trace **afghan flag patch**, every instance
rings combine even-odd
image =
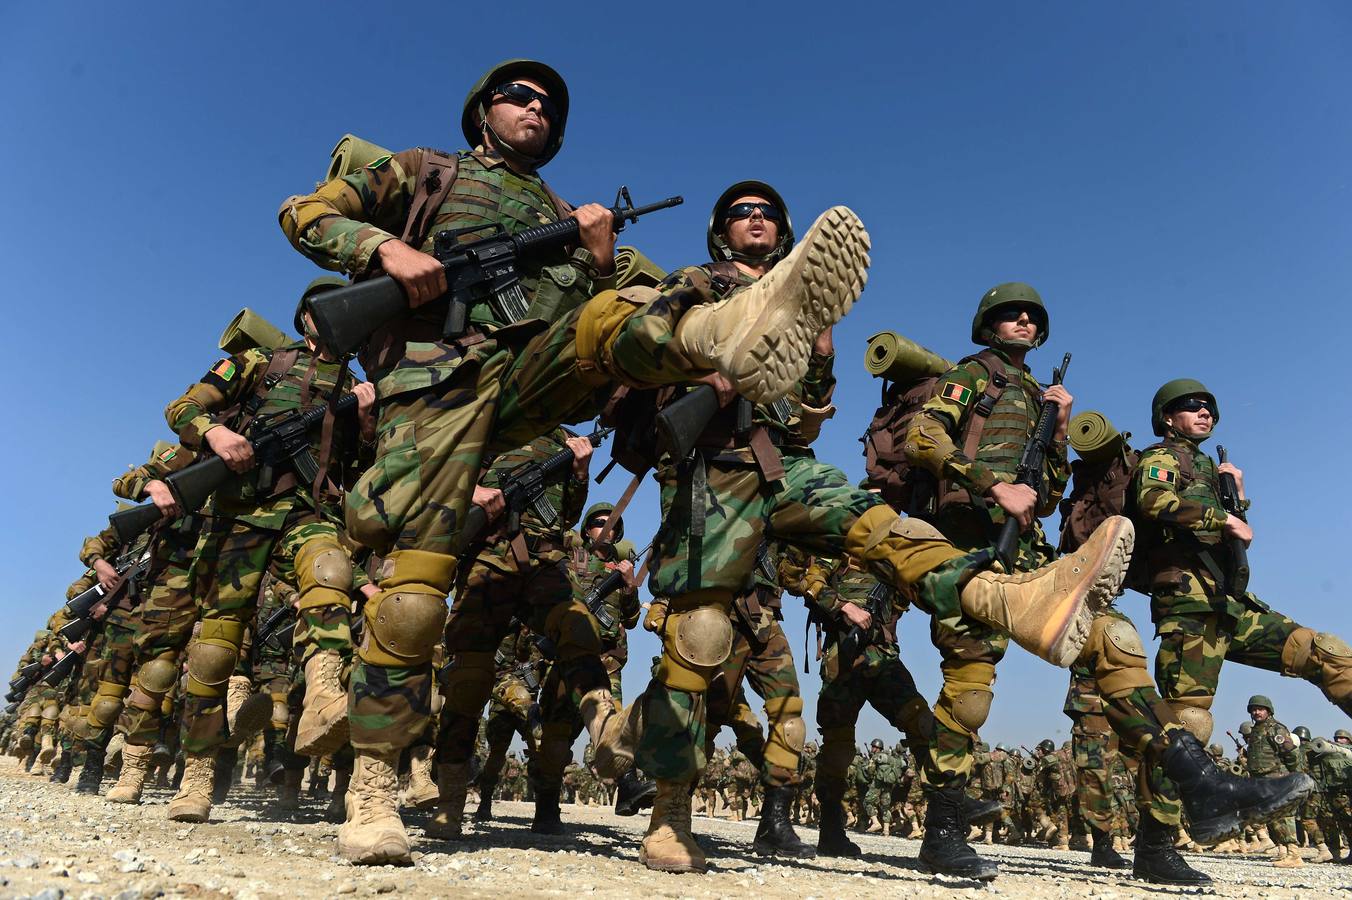
[[[954,401],[962,406],[966,406],[970,401],[972,394],[971,390],[957,383],[948,383],[942,392],[942,398]]]
[[[235,363],[229,359],[221,359],[213,368],[211,372],[223,381],[229,381],[236,373],[237,369]]]
[[[158,459],[162,462],[167,462],[173,459],[177,454],[177,447],[169,447],[163,451],[158,455]]]
[[[1158,466],[1149,466],[1147,472],[1148,478],[1168,484],[1173,484],[1177,477],[1175,472]]]

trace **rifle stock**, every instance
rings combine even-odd
[[[1246,594],[1250,577],[1250,568],[1247,556],[1247,548],[1244,542],[1237,537],[1228,539],[1231,561],[1231,569],[1228,588],[1230,593],[1237,597]],[[1219,474],[1220,497],[1222,505],[1227,513],[1246,521],[1241,505],[1237,483],[1233,475],[1227,472]],[[1219,461],[1223,464],[1228,462],[1228,455],[1224,447],[1217,446]]]
[[[658,412],[655,418],[655,424],[661,443],[670,457],[678,461],[686,458],[693,449],[696,441],[720,409],[717,393],[711,385],[700,384]]]
[[[1043,400],[1037,422],[1022,455],[1014,482],[1032,487],[1038,494],[1038,503],[1042,500],[1043,475],[1042,471],[1048,450],[1050,451],[1060,404],[1049,400]],[[1018,549],[1020,530],[1018,520],[1007,515],[994,547],[995,553],[1007,573],[1013,573]],[[1060,368],[1054,370],[1051,385],[1062,385],[1072,354],[1066,353]]]

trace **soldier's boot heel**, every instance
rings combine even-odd
[[[216,759],[215,752],[199,753],[185,753],[183,773],[178,790],[168,806],[167,815],[170,820],[197,823],[208,821],[212,804],[212,793]]]
[[[634,753],[643,729],[642,697],[624,709],[617,709],[608,690],[600,689],[587,693],[578,704],[595,750],[593,767],[600,778],[614,780],[631,770],[634,764]]]
[[[1189,886],[1208,886],[1213,882],[1210,877],[1188,865],[1178,853],[1174,846],[1174,829],[1159,822],[1151,815],[1142,810],[1133,864],[1133,877],[1154,883]]]
[[[1130,868],[1131,864],[1117,852],[1114,846],[1114,840],[1109,832],[1091,827],[1092,837],[1092,846],[1089,863],[1093,866],[1111,869],[1123,869]]]
[[[106,799],[110,802],[136,804],[140,801],[145,781],[148,776],[150,759],[152,751],[151,746],[141,746],[126,744],[122,752],[122,766],[116,782],[106,795]]]
[[[641,778],[635,770],[631,769],[618,778],[615,805],[615,812],[617,816],[627,817],[635,815],[642,810],[652,807],[656,793],[656,784],[652,781]]]
[[[967,844],[966,837],[968,828],[963,805],[964,793],[960,787],[947,787],[940,789],[926,788],[927,807],[925,812],[924,833],[919,855],[922,863],[931,870],[939,874],[978,880],[992,880],[997,877],[999,869],[996,863],[981,857]]]
[[[759,854],[797,858],[813,858],[816,854],[814,848],[800,839],[790,822],[789,811],[797,791],[791,786],[766,787],[756,835],[753,844],[753,851]]]
[[[481,779],[478,784],[479,803],[473,816],[474,822],[486,822],[493,820],[493,794],[497,787],[498,779]]]
[[[535,795],[535,807],[533,819],[530,829],[531,833],[550,835],[560,835],[565,833],[565,828],[561,820],[559,788],[536,788]]]
[[[104,754],[94,747],[87,750],[85,761],[81,768],[75,788],[76,793],[84,794],[97,795],[103,779],[105,759]]]
[[[1319,854],[1315,861],[1321,863],[1325,863],[1334,861],[1334,855],[1326,842],[1321,842],[1317,844]]]
[[[754,284],[718,302],[694,307],[678,321],[672,344],[697,368],[718,370],[736,387],[739,393],[756,402],[767,402],[783,396],[804,376],[814,340],[827,327],[842,319],[859,297],[867,280],[869,237],[856,213],[839,205],[822,214],[790,253]]]
[[[424,744],[411,748],[409,761],[410,769],[408,786],[405,795],[405,802],[419,809],[430,809],[439,798],[440,792],[434,776],[435,761],[434,756],[434,747]]]
[[[1243,826],[1268,821],[1299,806],[1314,789],[1314,782],[1307,775],[1295,773],[1279,777],[1254,779],[1240,777],[1220,770],[1195,736],[1181,728],[1168,732],[1169,744],[1161,756],[1165,774],[1177,784],[1189,820],[1192,838],[1206,847],[1239,834]]]
[[[963,808],[965,818],[973,825],[982,826],[992,826],[1000,820],[1004,813],[1004,807],[998,799],[990,798],[972,798],[964,795]]]
[[[817,850],[818,856],[856,858],[862,855],[861,848],[848,838],[846,830],[846,816],[841,798],[818,794],[820,812],[819,835]]]
[[[1284,847],[1285,852],[1283,856],[1276,860],[1273,865],[1280,868],[1298,868],[1304,866],[1304,861],[1297,845],[1291,844]]]
[[[355,757],[353,773],[347,793],[347,818],[338,831],[338,849],[344,858],[357,865],[408,865],[412,863],[408,837],[398,813],[398,781],[396,771],[398,752],[379,753],[362,749]]]
[[[427,835],[443,839],[456,840],[462,837],[464,808],[467,802],[470,766],[469,762],[459,763],[442,763],[437,766],[438,776],[439,799],[426,828]]]
[[[695,840],[691,831],[691,803],[689,782],[658,779],[650,823],[639,852],[639,861],[649,869],[675,873],[702,873],[707,871],[707,861],[703,852]]]
[[[327,755],[341,748],[349,740],[348,703],[347,689],[342,682],[343,662],[341,654],[335,650],[323,650],[310,657],[304,668],[306,687],[302,710],[296,729],[295,752],[302,755],[316,757]]]

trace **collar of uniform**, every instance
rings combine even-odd
[[[470,151],[469,155],[476,160],[487,169],[491,169],[506,166],[506,162],[501,155],[494,151],[486,148],[482,143]]]

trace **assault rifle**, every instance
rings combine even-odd
[[[529,659],[518,663],[500,646],[495,655],[495,664],[498,669],[505,670],[507,675],[513,675],[520,679],[532,695],[539,690],[540,685],[537,672],[537,662]]]
[[[303,410],[288,411],[254,419],[245,435],[252,445],[262,479],[269,481],[273,467],[291,465],[300,484],[311,485],[320,471],[311,449],[310,431],[322,423],[329,409],[326,404]],[[221,457],[211,455],[165,477],[164,481],[170,488],[185,514],[195,513],[204,505],[211,494],[227,482],[233,474]],[[122,541],[129,542],[164,517],[153,503],[143,505],[111,514],[109,520]],[[356,394],[347,394],[332,406],[336,416],[357,408]]]
[[[597,582],[585,596],[583,601],[605,631],[615,628],[616,623],[606,607],[605,600],[613,593],[625,585],[626,579],[624,575],[618,568],[608,573],[606,577]],[[651,543],[636,555],[640,560],[651,551],[653,545]]]
[[[1037,494],[1040,502],[1045,489],[1043,474],[1045,460],[1052,446],[1060,404],[1049,400],[1044,400],[1033,432],[1026,445],[1016,471],[1016,476],[1013,483],[1031,486]],[[1007,516],[995,545],[995,553],[1007,573],[1013,573],[1019,540],[1019,523],[1013,516]],[[1060,368],[1054,369],[1051,385],[1062,385],[1072,354],[1066,353]]]
[[[845,673],[855,660],[871,643],[871,636],[875,627],[880,628],[890,614],[892,601],[891,588],[880,582],[875,582],[867,596],[865,607],[872,618],[871,628],[867,629],[854,626],[839,640],[838,653],[840,670]]]
[[[1237,754],[1242,754],[1246,749],[1239,739],[1235,735],[1235,734],[1227,729],[1226,734],[1230,737],[1236,748]]]
[[[571,468],[574,458],[572,450],[566,447],[540,462],[526,462],[508,471],[500,480],[500,488],[508,515],[507,530],[512,533],[518,529],[520,515],[532,506],[543,520],[550,522],[557,514],[545,495],[547,485],[563,480]],[[488,515],[482,507],[471,503],[465,516],[465,523],[459,535],[459,549],[462,550],[479,540],[488,527]],[[597,448],[615,428],[599,428],[586,438]]]
[[[1228,540],[1231,559],[1231,569],[1229,576],[1228,592],[1233,596],[1239,597],[1246,594],[1250,576],[1250,570],[1247,554],[1247,547],[1242,539],[1235,537]],[[1236,481],[1233,475],[1227,472],[1219,475],[1220,500],[1223,508],[1227,513],[1246,521]],[[1228,462],[1228,455],[1224,447],[1217,446],[1219,460],[1222,464]]]
[[[520,264],[565,245],[579,243],[579,227],[576,218],[567,218],[509,235],[500,224],[441,231],[435,235],[433,254],[445,269],[450,301],[442,334],[449,339],[463,335],[470,305],[487,300],[501,320],[510,324],[527,317],[528,304],[520,283]],[[410,310],[408,300],[399,284],[390,276],[384,275],[311,297],[308,304],[320,342],[338,355],[350,355],[376,329]],[[684,203],[680,196],[635,208],[626,186],[620,188],[611,211],[616,234],[622,230],[626,221],[635,222],[642,216]],[[465,235],[488,231],[487,237],[461,242]]]
[[[118,582],[110,592],[98,582],[65,603],[65,610],[72,619],[86,619],[94,607],[104,601],[110,601],[125,588],[130,590],[138,579],[146,572],[150,564],[150,551],[146,549],[139,552],[130,552],[119,557],[113,564],[119,578]]]
[[[272,612],[267,619],[260,624],[257,630],[257,641],[259,645],[270,645],[278,649],[282,649],[285,643],[281,640],[286,624],[297,617],[295,607],[288,603],[283,603],[280,607]]]
[[[39,662],[28,665],[10,684],[11,691],[3,698],[10,703],[19,703],[30,689],[37,684],[57,685],[70,674],[82,660],[82,655],[74,652],[68,652],[45,667]],[[38,666],[35,673],[27,675],[34,666]]]

